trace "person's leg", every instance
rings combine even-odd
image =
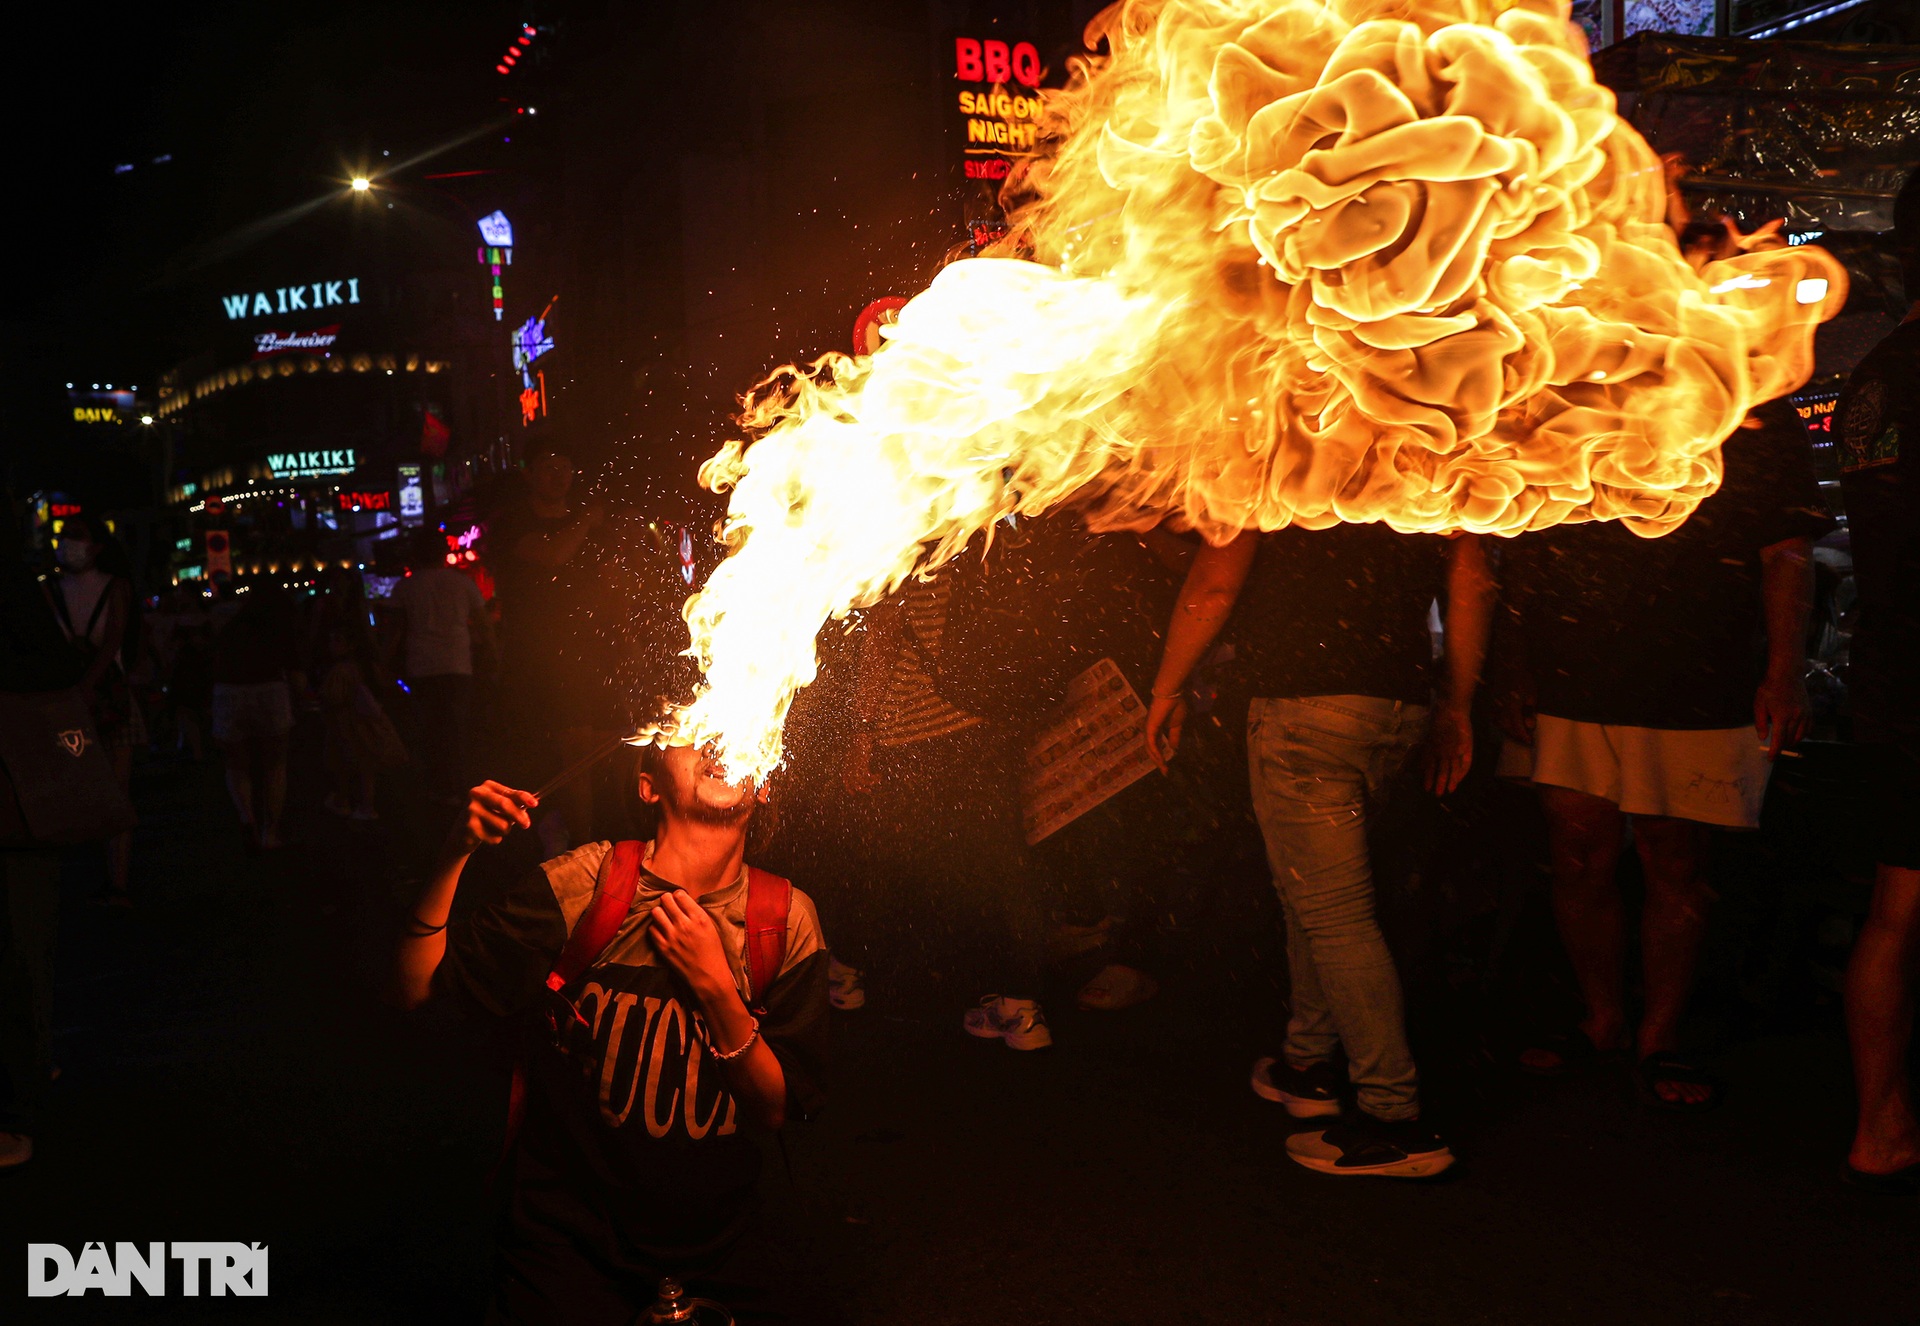
[[[1624,824],[1616,803],[1575,789],[1544,785],[1539,790],[1548,824],[1553,906],[1557,927],[1580,988],[1585,1011],[1578,1027],[1598,1049],[1616,1049],[1626,1030],[1624,987],[1625,924],[1621,898],[1615,877]]]
[[[1880,865],[1867,918],[1855,942],[1845,979],[1845,1008],[1858,1100],[1857,1126],[1847,1163],[1858,1172],[1887,1175],[1920,1163],[1920,1132],[1907,1065],[1915,1017],[1915,969],[1920,960],[1920,869]]]
[[[286,791],[288,741],[286,733],[258,735],[253,744],[253,761],[259,784],[256,809],[260,846],[271,848],[281,846],[280,831]]]
[[[220,743],[225,769],[225,785],[249,840],[257,840],[257,820],[255,804],[252,743],[247,737],[234,737]]]
[[[1683,819],[1637,815],[1631,821],[1646,884],[1641,929],[1645,1005],[1636,1045],[1637,1057],[1678,1049],[1679,1028],[1689,997],[1713,897],[1705,874],[1711,831],[1704,825]],[[1673,1085],[1686,1100],[1705,1097],[1706,1087],[1697,1084]]]
[[[5,1092],[0,1095],[0,1154],[16,1163],[26,1158],[25,1146],[10,1139],[33,1137],[44,1107],[51,1068],[51,1019],[53,995],[53,964],[59,904],[60,858],[57,852],[44,850],[0,851],[0,888],[4,893],[4,933],[0,933],[0,1070],[4,1070]]]
[[[1374,886],[1366,834],[1368,775],[1378,742],[1392,740],[1399,714],[1391,702],[1354,697],[1316,697],[1311,700],[1268,700],[1250,723],[1249,742],[1255,806],[1278,887],[1289,906],[1289,931],[1305,932],[1303,967],[1317,979],[1318,993],[1348,1055],[1350,1076],[1363,1112],[1385,1122],[1411,1121],[1419,1116],[1416,1069],[1406,1038],[1399,975],[1376,918]],[[1316,991],[1295,975],[1295,997],[1308,996],[1309,1034],[1289,1043],[1289,1056],[1321,1054],[1325,1043],[1312,1002]]]

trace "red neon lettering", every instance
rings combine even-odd
[[[990,40],[983,44],[985,72],[986,81],[997,84],[1006,82],[1011,74],[1008,46],[1005,42]]]
[[[957,38],[955,42],[956,56],[956,78],[962,81],[980,82],[984,75],[981,44],[978,40],[967,38]]]
[[[1014,79],[1025,86],[1038,88],[1041,76],[1041,63],[1039,54],[1034,44],[1022,42],[1013,46],[1011,54],[1011,65]]]

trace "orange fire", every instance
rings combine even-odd
[[[725,534],[733,552],[684,611],[705,683],[669,724],[675,740],[715,741],[730,771],[761,776],[779,764],[782,721],[794,693],[814,679],[817,631],[945,561],[1001,516],[1038,513],[1076,496],[1102,527],[1142,527],[1171,517],[1218,541],[1242,529],[1382,520],[1398,530],[1511,534],[1573,520],[1620,519],[1650,537],[1679,525],[1721,479],[1720,446],[1755,404],[1795,389],[1810,374],[1812,329],[1845,301],[1845,271],[1824,251],[1769,242],[1696,271],[1675,247],[1662,165],[1595,81],[1565,0],[1124,0],[1095,19],[1088,36],[1110,53],[1075,63],[1069,87],[1046,98],[1047,153],[1010,186],[1011,252],[951,263],[906,307],[873,357],[832,356],[768,380],[742,420],[756,441],[731,443],[702,469],[703,484],[732,493]]]

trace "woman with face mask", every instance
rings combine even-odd
[[[99,740],[110,752],[122,789],[129,784],[133,750],[147,743],[146,726],[125,674],[122,655],[131,654],[135,601],[127,557],[102,524],[91,515],[67,517],[54,549],[61,573],[52,581],[52,602],[69,644],[83,657],[85,669],[80,685],[94,719]],[[108,842],[108,884],[94,901],[107,905],[129,906],[130,833],[122,833]]]

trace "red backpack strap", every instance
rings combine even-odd
[[[783,968],[786,951],[787,927],[792,898],[792,886],[789,880],[749,866],[747,883],[745,958],[749,1007],[758,1015],[766,1012],[766,996]]]
[[[592,897],[577,922],[545,983],[550,991],[560,991],[584,973],[610,943],[630,911],[647,845],[637,840],[616,842],[602,864]]]

